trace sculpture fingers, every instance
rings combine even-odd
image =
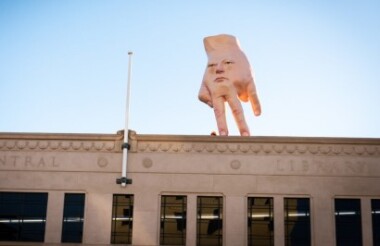
[[[237,96],[230,96],[226,98],[228,103],[230,107],[236,123],[237,125],[241,136],[250,136],[250,133],[249,128],[246,122],[243,109],[241,104]]]
[[[202,82],[199,92],[198,96],[199,100],[210,106],[212,109],[213,105],[211,95],[211,94],[204,82]]]
[[[249,99],[252,107],[253,113],[254,111],[255,116],[259,116],[261,113],[261,107],[257,92],[254,84],[253,83],[248,86],[248,93]]]
[[[224,98],[222,97],[217,97],[213,98],[213,107],[216,120],[219,133],[220,136],[228,136],[228,129],[227,124],[225,111]]]

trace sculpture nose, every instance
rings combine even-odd
[[[224,68],[222,63],[218,63],[216,69],[216,74],[220,74],[224,72]]]

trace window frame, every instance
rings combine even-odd
[[[371,199],[371,217],[372,235],[373,245],[380,245],[380,198],[373,198],[375,199]],[[376,200],[376,204],[379,207],[374,208],[374,204]],[[377,228],[378,228],[378,230],[374,230]]]
[[[285,246],[290,245],[292,245],[292,238],[290,234],[289,236],[288,226],[293,226],[292,232],[294,230],[294,226],[297,226],[297,221],[301,223],[305,223],[308,227],[308,234],[305,238],[305,240],[308,240],[308,245],[312,245],[313,238],[312,237],[312,200],[310,197],[298,196],[291,196],[287,197],[283,197],[283,206],[284,216],[283,220],[284,226],[284,244]],[[297,203],[296,208],[289,206],[288,202],[291,200],[296,200],[294,199],[300,200],[304,200],[308,202],[307,207],[306,209],[300,211],[306,211],[306,212],[305,216],[298,216],[298,200]],[[297,212],[296,216],[293,216],[301,219],[293,222],[292,219],[288,219],[291,217],[289,211],[292,211],[292,208],[296,210]],[[303,221],[302,217],[308,218]]]
[[[85,210],[86,198],[86,194],[84,193],[65,193],[64,196],[64,203],[63,210],[62,225],[61,242],[64,243],[82,243],[83,239],[83,233]],[[78,207],[79,204],[79,214],[74,215],[79,217],[75,217],[67,216],[67,213],[70,213],[69,210],[75,207]],[[78,224],[81,228],[78,230],[71,230],[73,229],[67,227],[66,225],[71,225],[67,223],[78,223]],[[70,198],[73,198],[73,196],[81,196],[81,201],[69,201]],[[75,233],[79,233],[79,238],[78,236],[75,240],[72,234]],[[70,219],[74,221],[70,222],[69,221]],[[80,221],[75,221],[75,220],[80,219],[78,220]],[[72,215],[74,214],[69,214]]]
[[[202,215],[200,212],[202,208],[209,208],[214,209],[214,214],[215,216],[215,209],[219,209],[218,215],[216,221],[217,226],[221,226],[221,228],[216,230],[219,232],[216,236],[218,242],[217,243],[218,246],[222,246],[224,242],[224,235],[225,235],[224,231],[225,225],[224,226],[225,220],[224,219],[225,215],[224,212],[225,197],[220,195],[200,195],[202,196],[197,196],[196,209],[197,209],[196,224],[196,245],[198,246],[202,246],[202,235],[213,234],[214,232],[210,233],[212,228],[211,224],[210,223],[214,220],[212,219],[202,219]],[[217,207],[209,206],[211,207],[205,206],[201,207],[199,206],[200,200],[204,199],[208,199],[206,198],[213,198],[218,199],[218,203],[217,201],[218,206]],[[200,232],[200,228],[202,224],[202,222],[207,222],[208,220],[208,233],[206,234],[201,234]],[[217,221],[220,220],[222,221]]]
[[[0,241],[29,242],[44,242],[46,230],[46,226],[48,203],[48,192],[13,192],[1,191],[0,194],[0,212],[3,206],[7,209],[6,205],[11,206],[9,208],[0,218],[3,222],[1,223],[15,223],[16,233],[13,232],[16,236],[7,237],[7,233],[0,232]],[[8,201],[4,201],[5,197],[4,198],[5,193],[9,196]],[[28,206],[37,206],[28,211]],[[29,212],[37,212],[36,208],[41,211],[35,214]],[[5,226],[2,228],[12,228],[11,224],[9,227]],[[12,215],[10,210],[14,210]],[[14,200],[10,199],[12,195]],[[38,195],[40,200],[37,201]],[[5,238],[1,238],[3,234]],[[26,238],[31,237],[29,240]],[[38,227],[42,227],[39,230]]]
[[[274,197],[262,196],[248,196],[247,199],[247,245],[254,245],[253,240],[255,236],[253,233],[252,225],[254,224],[255,219],[252,218],[254,206],[252,204],[252,200],[257,199],[269,199],[270,201],[269,206],[255,208],[259,210],[266,209],[268,209],[269,218],[267,223],[259,223],[265,220],[259,220],[257,219],[258,224],[267,225],[269,230],[271,229],[271,231],[269,237],[269,242],[271,246],[274,246]]]
[[[360,245],[363,245],[363,238],[362,211],[362,206],[361,202],[362,202],[360,197],[335,197],[333,201],[334,222],[335,236],[335,240],[336,246],[345,245],[346,239],[342,241],[342,240],[339,235],[340,235],[338,229],[338,223],[342,224],[337,220],[339,219],[340,221],[340,218],[336,216],[339,215],[339,212],[346,212],[344,211],[337,211],[337,200],[355,200],[357,203],[359,208],[358,213],[359,218],[360,219],[356,218],[359,222],[360,229],[358,230],[360,233]],[[345,224],[354,224],[352,223],[342,223]],[[348,241],[352,242],[352,238]],[[344,233],[346,237],[346,235],[348,234]]]
[[[133,229],[134,201],[134,194],[113,194],[112,199],[112,204],[111,227],[111,232],[110,244],[132,244]],[[121,226],[125,225],[129,227],[125,230],[127,231],[126,240],[122,240],[123,235],[125,232],[123,231],[121,232],[114,229],[117,228],[119,218],[121,221]],[[118,209],[122,209],[124,215],[127,211],[130,217],[118,217]],[[118,201],[118,198],[124,196],[127,200],[126,202]],[[125,220],[124,222],[124,218],[126,218]],[[129,213],[128,211],[129,208]]]
[[[184,229],[180,232],[182,233],[176,233],[182,237],[171,237],[174,238],[180,238],[181,240],[181,244],[174,244],[177,245],[186,245],[186,240],[187,206],[187,195],[164,195],[166,194],[160,196],[160,225],[159,227],[160,231],[159,236],[160,234],[159,242],[160,240],[160,245],[173,245],[167,242],[166,241],[167,237],[167,233],[165,233],[165,224],[167,225],[166,223],[170,224],[171,223],[177,223],[177,227],[181,225]],[[178,219],[176,218],[168,218],[166,215],[167,210],[166,208],[170,206],[175,207],[175,208],[179,208],[182,217],[180,224],[178,224]],[[172,204],[167,201],[170,198],[181,198],[182,202],[177,204]]]

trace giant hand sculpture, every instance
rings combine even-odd
[[[225,112],[225,101],[229,104],[237,125],[242,136],[249,136],[250,132],[244,116],[244,112],[239,99],[244,102],[250,101],[254,114],[258,117],[261,113],[261,108],[254,82],[253,72],[247,58],[241,49],[238,41],[234,36],[228,35],[218,35],[204,38],[204,44],[208,59],[208,63],[204,75],[201,87],[199,93],[199,99],[214,109],[215,116],[220,136],[228,136],[228,130]]]

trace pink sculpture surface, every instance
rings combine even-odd
[[[237,125],[241,136],[250,136],[250,131],[245,119],[243,109],[240,101],[246,102],[250,101],[254,114],[258,117],[261,113],[261,108],[254,81],[253,71],[246,56],[241,49],[238,39],[231,35],[223,34],[204,38],[204,46],[208,57],[208,61],[199,93],[199,99],[214,109],[214,112],[220,136],[228,136],[228,130],[225,111],[225,102],[228,103]]]

